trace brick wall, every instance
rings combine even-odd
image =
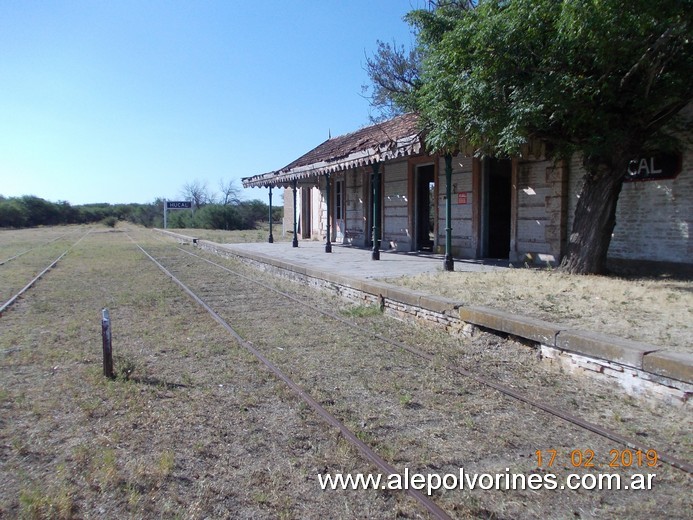
[[[381,165],[381,173],[383,180],[383,210],[382,233],[382,249],[394,249],[400,251],[411,251],[411,239],[409,230],[408,207],[408,163],[406,159]]]
[[[517,231],[515,251],[511,252],[511,260],[535,263],[559,263],[565,245],[567,212],[568,177],[566,168],[551,161],[523,161],[518,164],[517,181],[517,216],[516,227]]]
[[[293,235],[293,224],[294,214],[293,197],[293,193],[291,188],[285,188],[283,192],[284,205],[283,228],[287,234],[289,233]],[[297,195],[298,198],[298,192]]]
[[[693,256],[693,243],[690,236],[693,226],[693,149],[683,156],[683,170],[675,180],[625,182],[619,201],[616,226],[608,256],[614,259],[643,260],[690,263]],[[553,161],[519,161],[517,174],[516,238],[510,260],[534,263],[558,262],[564,253],[584,175],[581,158],[577,155],[563,166],[556,166]],[[411,251],[411,233],[409,228],[408,163],[405,159],[381,165],[383,180],[383,197],[382,248]],[[453,158],[452,244],[455,257],[474,258],[476,253],[473,232],[472,158],[459,155]],[[341,174],[346,181],[347,242],[363,247],[370,232],[365,227],[369,196],[366,192],[370,166]],[[445,159],[439,158],[437,184],[437,252],[444,252],[445,236]],[[323,240],[326,211],[323,180],[320,193],[315,203],[319,208],[319,231]],[[291,231],[293,214],[291,190],[286,190],[284,200],[286,229]]]
[[[474,258],[476,254],[472,223],[473,214],[472,167],[473,158],[460,154],[452,158],[452,203],[451,207],[452,227],[452,254],[457,257]],[[438,186],[437,241],[439,253],[445,253],[446,224],[445,220],[446,208],[446,190],[445,159],[440,157],[438,167],[438,177],[436,181]]]
[[[693,230],[693,152],[689,151],[684,158],[682,171],[674,180],[644,181],[624,183],[617,208],[616,223],[609,251],[609,257],[620,259],[639,259],[657,261],[691,263],[693,256],[693,246],[690,235]]]
[[[688,149],[683,157],[683,169],[676,179],[632,182],[624,183],[617,208],[616,223],[609,251],[608,258],[632,260],[643,260],[664,262],[690,263],[693,256],[693,243],[690,236],[693,230],[693,150]],[[575,157],[570,164],[568,229],[572,228],[575,208],[584,173],[580,157]]]

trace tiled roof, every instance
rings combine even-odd
[[[372,125],[348,134],[329,139],[283,168],[279,170],[242,179],[244,187],[288,186],[292,181],[350,169],[380,161],[417,154],[423,150],[421,132],[418,127],[418,116],[414,113],[409,113],[384,122]]]

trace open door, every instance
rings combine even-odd
[[[482,194],[481,237],[481,257],[488,258],[505,259],[509,258],[511,231],[511,213],[512,205],[511,201],[512,185],[512,161],[508,159],[499,159],[487,158],[483,160],[481,189]]]
[[[310,239],[312,232],[312,189],[309,187],[301,188],[300,220],[300,236],[304,239]]]
[[[372,238],[373,218],[373,202],[372,198],[373,194],[373,178],[372,180],[373,174],[369,172],[364,172],[363,176],[364,182],[362,197],[364,208],[364,247],[371,248],[373,244]]]
[[[415,172],[414,217],[414,234],[415,240],[414,247],[416,251],[421,251],[432,252],[435,244],[435,224],[436,216],[435,212],[436,208],[435,201],[435,169],[433,164],[422,166],[417,166]]]
[[[344,180],[335,180],[334,185],[334,203],[333,207],[334,237],[334,241],[338,243],[344,243],[346,231],[346,218],[345,195],[345,184]]]

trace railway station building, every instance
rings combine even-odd
[[[569,161],[556,162],[545,157],[543,144],[539,141],[528,143],[517,158],[507,159],[478,157],[461,142],[459,153],[451,157],[426,152],[416,113],[410,113],[327,140],[281,169],[242,179],[244,187],[270,187],[270,202],[273,187],[285,189],[285,228],[294,232],[294,245],[298,246],[298,239],[324,241],[328,252],[335,243],[373,249],[373,259],[379,258],[375,251],[386,250],[442,254],[449,250],[452,257],[464,259],[506,259],[512,263],[557,264],[565,253],[584,172],[580,157],[575,156]],[[693,256],[693,151],[689,145],[683,154],[645,156],[633,159],[618,202],[617,221],[609,251],[609,260],[642,263],[655,262],[690,267]]]

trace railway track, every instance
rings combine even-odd
[[[648,450],[652,448],[619,433],[564,412],[559,405],[550,405],[432,354],[430,350],[409,341],[401,341],[348,320],[335,313],[191,251],[163,242],[158,246],[138,247],[233,336],[236,341],[254,355],[281,379],[325,420],[360,450],[362,454],[384,473],[399,472],[388,460],[408,461],[406,446],[417,445],[418,432],[426,430],[446,439],[455,450],[443,449],[422,466],[440,471],[449,467],[461,448],[475,454],[475,460],[465,461],[465,467],[482,467],[495,457],[511,460],[519,453],[533,453],[541,447],[562,445],[566,451],[580,443],[591,451],[611,451],[616,443],[633,450]],[[477,413],[495,417],[506,431],[521,431],[519,436],[498,435],[501,439],[491,443],[488,438],[499,424],[470,426],[468,410],[451,410],[447,404],[451,398],[463,404],[474,396]],[[435,518],[449,517],[442,508],[423,494],[410,493]],[[689,462],[658,450],[658,460],[689,473],[693,470]],[[404,417],[397,418],[387,412],[395,408],[404,408]],[[321,368],[330,366],[331,378],[326,379]],[[467,381],[464,391],[459,391],[461,375]],[[387,458],[377,455],[379,451],[388,452]]]
[[[564,411],[556,407],[531,398],[511,388],[457,365],[453,366],[447,365],[446,369],[495,390],[508,397],[522,402],[574,425],[634,450],[647,451],[649,447],[635,439],[626,437],[618,433]],[[227,273],[250,281],[278,295],[305,307],[311,311],[326,316],[387,344],[429,362],[436,362],[435,356],[418,348],[385,336],[344,318],[336,313],[315,306],[286,292],[277,289],[259,280],[254,279],[185,249],[178,247],[179,251],[212,265]],[[658,459],[693,475],[693,465],[661,451]]]
[[[0,306],[0,317],[23,295],[62,260],[73,248],[92,231],[88,230],[80,235],[75,241],[72,233],[67,233],[16,254],[0,262],[0,269],[2,297],[4,301]],[[62,246],[60,242],[67,242]]]
[[[70,234],[66,233],[42,243],[34,247],[27,249],[21,251],[7,258],[0,260],[0,267],[11,261],[21,257],[31,252],[36,251],[44,247],[64,238]]]

